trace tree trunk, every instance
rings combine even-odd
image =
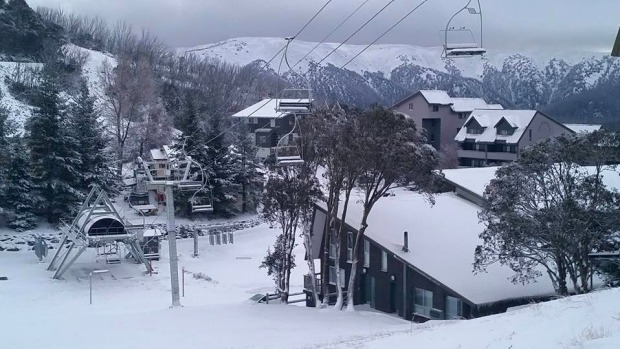
[[[570,293],[568,293],[566,278],[567,276],[567,272],[565,264],[562,258],[563,257],[557,257],[556,260],[558,271],[558,291],[557,289],[558,294],[562,296],[566,296]]]
[[[336,280],[337,298],[334,308],[338,310],[342,309],[344,302],[343,291],[342,289],[344,285],[341,284],[341,280],[340,261],[341,237],[338,229],[332,229],[335,233],[332,238],[335,239],[335,259],[334,264],[336,276]]]
[[[367,218],[369,214],[369,209],[368,211],[365,207],[364,211],[361,224],[355,240],[355,243],[353,249],[353,255],[350,275],[347,296],[348,294],[347,311],[354,311],[354,298],[355,284],[357,272],[358,261],[359,247],[366,230],[367,226]]]
[[[310,225],[306,224],[304,227],[304,234],[303,232],[304,239],[304,243],[307,256],[307,260],[311,284],[310,291],[311,291],[315,306],[318,306],[319,304],[318,290],[316,288],[316,278],[315,265],[313,255],[313,246],[311,236]]]

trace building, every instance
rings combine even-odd
[[[585,134],[592,133],[596,131],[600,131],[602,129],[602,125],[594,124],[564,124],[564,125],[578,134]]]
[[[437,319],[472,318],[505,311],[509,307],[545,299],[556,294],[549,278],[540,278],[537,282],[524,285],[512,283],[509,279],[514,273],[507,267],[492,264],[486,273],[474,274],[473,269],[475,247],[483,242],[478,237],[484,228],[477,215],[479,207],[452,192],[436,195],[435,202],[432,206],[423,195],[404,189],[393,191],[394,196],[382,198],[375,206],[368,219],[368,227],[358,255],[359,263],[354,304],[366,304],[375,309],[417,321]],[[351,271],[352,247],[362,215],[362,205],[353,199],[346,216],[346,237],[341,237],[340,266],[346,291]],[[320,246],[313,257],[322,256],[326,247],[320,243],[325,232],[326,212],[324,203],[320,203],[315,206],[312,229],[315,246]],[[329,275],[318,282],[328,282],[328,295],[320,294],[320,298],[327,296],[332,305],[335,301],[336,287],[335,244],[329,247]],[[310,291],[310,279],[306,276],[305,285],[308,306],[313,306]]]
[[[248,130],[252,135],[253,140],[258,149],[257,156],[263,160],[271,155],[272,149],[276,147],[281,137],[291,132],[295,126],[295,112],[291,111],[282,111],[284,105],[289,102],[298,103],[302,99],[289,100],[291,99],[265,99],[232,115],[233,118],[240,119],[248,126]],[[292,143],[293,139],[298,136],[296,133],[291,133],[288,139],[282,141],[280,145],[286,145]],[[311,103],[306,99],[305,103]]]
[[[482,167],[492,165],[500,165],[504,163],[515,161],[518,157],[520,151],[526,147],[545,139],[575,132],[565,125],[558,122],[549,116],[537,110],[498,110],[478,109],[472,112],[454,139],[458,144],[458,152],[459,166],[472,167]]]
[[[438,150],[443,150],[453,148],[455,144],[454,138],[463,125],[465,121],[475,109],[504,109],[500,104],[487,104],[486,101],[480,98],[454,98],[449,96],[446,91],[440,90],[420,90],[399,102],[391,108],[394,110],[412,117],[415,121],[417,126],[425,131],[428,143],[432,145]]]

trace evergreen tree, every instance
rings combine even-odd
[[[23,231],[32,229],[36,227],[37,219],[35,213],[35,201],[32,194],[33,185],[32,178],[30,173],[28,153],[24,141],[21,137],[15,137],[10,147],[10,160],[8,166],[8,174],[6,178],[6,191],[3,200],[10,209],[7,222],[9,227],[18,231]]]
[[[257,206],[261,199],[264,180],[264,173],[260,162],[256,155],[257,149],[251,138],[245,123],[239,127],[236,139],[234,149],[236,153],[236,163],[235,165],[238,169],[237,182],[240,187],[241,201],[241,213],[256,212]]]
[[[97,185],[107,191],[111,191],[115,185],[116,174],[112,156],[109,151],[109,141],[104,135],[103,126],[99,120],[94,105],[94,97],[90,96],[89,90],[86,81],[82,80],[80,86],[80,90],[71,111],[71,127],[73,135],[78,144],[77,150],[80,156],[80,164],[77,166],[80,183],[76,183],[78,188],[83,192],[88,192],[91,185]]]
[[[62,218],[69,218],[80,199],[79,185],[81,181],[79,176],[80,156],[77,150],[79,146],[71,131],[71,126],[65,113],[63,101],[60,97],[54,74],[45,71],[35,105],[36,109],[26,126],[28,133],[27,144],[30,151],[30,156],[34,185],[40,200],[38,206],[39,211],[50,223],[56,223]]]
[[[230,143],[225,129],[229,127],[223,115],[218,113],[209,117],[209,129],[206,146],[207,147],[208,163],[211,170],[209,174],[209,180],[212,190],[214,205],[214,214],[224,217],[231,217],[238,213],[238,209],[236,206],[238,193],[240,192],[240,187],[238,177],[238,166],[240,155]]]
[[[0,105],[0,208],[8,208],[10,207],[4,198],[4,194],[6,189],[3,183],[6,183],[8,172],[8,167],[10,160],[9,153],[9,137],[14,132],[15,128],[13,124],[9,119],[9,111],[4,106]],[[0,97],[1,99],[1,92]]]

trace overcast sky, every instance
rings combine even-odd
[[[244,36],[265,36],[282,37],[294,34],[327,0],[26,0],[32,6],[61,7],[68,11],[90,16],[100,16],[112,22],[120,20],[126,21],[137,29],[147,28],[172,47],[189,47]],[[553,49],[610,51],[620,23],[620,0],[482,0],[484,18],[485,44],[486,48],[511,49]],[[441,45],[439,30],[444,27],[449,17],[467,2],[466,0],[430,0],[379,42],[435,46]],[[320,40],[353,11],[364,0],[333,0],[313,23],[299,36],[301,40]],[[422,0],[395,0],[387,9],[353,39],[351,43],[369,43]],[[390,0],[369,0],[361,10],[328,41],[342,41]],[[475,25],[475,16],[464,14],[454,23],[460,25]]]

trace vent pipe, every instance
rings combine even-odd
[[[409,252],[408,241],[408,233],[406,230],[404,233],[404,242],[402,250],[405,252]]]

